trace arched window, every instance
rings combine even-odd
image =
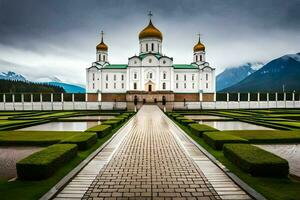
[[[124,87],[124,83],[120,84],[122,85],[122,90]]]
[[[208,74],[206,74],[206,80],[208,80]]]
[[[184,83],[184,88],[186,88],[186,83]]]
[[[192,74],[192,81],[194,81],[194,74]]]
[[[114,81],[116,81],[116,75],[114,75]]]
[[[101,60],[101,55],[99,53],[99,58],[98,58],[100,62]]]
[[[106,81],[108,81],[108,73],[106,76]]]
[[[198,62],[198,56],[196,54],[196,62]]]
[[[151,51],[154,51],[154,43],[152,43],[151,46]]]
[[[137,73],[134,73],[134,79],[137,79]]]
[[[152,77],[152,72],[150,72],[149,75],[149,79],[152,79],[153,75]]]
[[[114,83],[114,90],[116,87],[116,83]]]
[[[94,82],[95,78],[95,74],[94,75],[94,72],[92,77]]]
[[[208,83],[206,83],[206,89],[208,89]]]
[[[123,82],[124,78],[124,75],[121,75],[121,79]]]
[[[135,91],[137,88],[137,83],[134,83],[133,87]]]
[[[95,89],[95,84],[93,82],[93,89]]]
[[[166,79],[166,73],[164,71],[163,75],[163,79]]]
[[[148,43],[146,43],[146,50],[148,53]]]
[[[165,90],[166,89],[166,85],[165,81],[162,85],[162,89]]]
[[[105,61],[105,55],[103,55],[103,61]]]
[[[179,75],[177,73],[176,75],[176,80],[180,79],[179,78]]]
[[[186,81],[186,75],[184,75],[184,81]]]
[[[202,61],[202,55],[200,55],[200,61]]]
[[[176,89],[178,89],[178,83],[176,83]]]
[[[106,83],[106,89],[108,89],[108,83]]]
[[[192,83],[192,89],[194,89],[194,83]]]

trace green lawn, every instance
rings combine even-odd
[[[0,192],[1,200],[12,200],[10,199],[19,200],[27,200],[38,199],[47,192],[59,181],[69,172],[74,168],[88,156],[98,148],[112,136],[117,130],[123,126],[124,122],[119,125],[114,129],[113,129],[111,133],[97,140],[96,144],[90,148],[84,151],[79,151],[76,157],[61,168],[57,171],[54,175],[47,179],[39,181],[22,181],[18,180],[10,182],[5,181],[0,179]],[[60,133],[56,132],[58,134],[53,134],[42,132],[46,134],[50,134],[52,138],[61,139]],[[42,139],[43,134],[39,133],[34,133],[37,138]],[[9,133],[1,133],[3,137],[7,137]],[[75,133],[73,132],[70,133],[64,133],[64,136],[70,135]],[[19,137],[20,132],[15,134],[15,138]]]
[[[297,199],[300,195],[300,182],[287,178],[274,178],[258,177],[254,177],[244,172],[235,165],[225,158],[222,151],[215,150],[207,144],[205,142],[203,139],[191,133],[188,128],[173,120],[176,124],[180,127],[191,137],[200,145],[204,148],[209,152],[227,168],[236,175],[249,185],[258,192],[264,196],[269,199],[276,200],[288,200]]]

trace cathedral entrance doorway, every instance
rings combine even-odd
[[[151,92],[155,91],[155,85],[152,81],[148,81],[145,85],[145,89],[147,92]]]

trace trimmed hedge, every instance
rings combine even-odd
[[[190,124],[189,123],[189,127],[192,133],[200,137],[202,137],[202,134],[205,132],[213,132],[218,131],[218,130],[214,128],[204,124],[194,123]]]
[[[286,177],[289,172],[289,166],[287,161],[271,153],[259,148],[249,144],[225,144],[223,148],[223,152],[225,157],[229,160],[235,164],[244,171],[251,174],[252,176],[281,177]]]
[[[300,141],[300,131],[293,131],[273,130],[239,130],[235,131],[221,131],[224,133],[232,135],[243,138],[247,140],[251,143],[299,143]]]
[[[221,132],[206,132],[208,133],[203,133],[203,140],[209,145],[213,148],[217,150],[222,150],[224,144],[229,143],[247,143],[249,142],[245,139],[235,136],[229,134],[225,134]]]
[[[76,144],[77,145],[79,150],[85,150],[89,148],[94,145],[97,141],[97,135],[94,133],[84,133],[80,134],[67,138],[60,143]]]
[[[77,145],[73,144],[55,144],[45,149],[35,153],[16,163],[16,165],[18,178],[25,180],[39,180],[47,178],[54,174],[57,169],[67,162],[75,157],[77,153]]]
[[[188,120],[183,120],[180,122],[184,125],[186,125],[190,124],[195,123],[195,121],[190,119],[186,119]]]
[[[111,128],[116,128],[121,122],[121,120],[107,120],[103,122],[102,121],[102,125],[109,125],[113,127]]]
[[[96,126],[95,126],[86,130],[85,132],[96,132],[99,139],[100,138],[101,138],[109,134],[109,132],[110,134],[112,130],[112,126],[108,125],[105,125],[101,124]]]

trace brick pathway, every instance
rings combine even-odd
[[[86,193],[80,192],[76,193],[72,196],[71,192],[62,192],[58,194],[57,199],[62,198],[103,199],[204,199],[240,199],[250,199],[250,197],[236,185],[216,166],[188,139],[184,136],[156,106],[143,106],[134,118],[129,128],[127,128],[126,133],[113,155],[106,164],[102,165],[98,174],[94,180],[85,185]],[[80,178],[84,177],[84,173],[74,178],[78,178],[79,183],[72,186],[80,186]],[[211,168],[210,170],[205,168]]]

